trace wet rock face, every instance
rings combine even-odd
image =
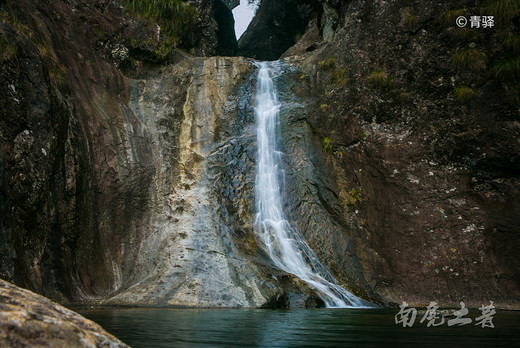
[[[192,59],[156,72],[145,80],[136,81],[130,104],[134,113],[144,120],[154,146],[151,155],[154,159],[156,176],[148,203],[147,222],[138,239],[129,242],[136,248],[135,258],[124,260],[124,280],[119,289],[104,303],[113,304],[170,305],[210,307],[244,307],[271,306],[294,307],[319,305],[311,291],[291,277],[273,268],[268,258],[258,249],[253,232],[254,214],[255,143],[254,116],[250,100],[255,82],[253,64],[241,58]],[[282,297],[284,301],[272,301]]]
[[[309,90],[301,70],[297,65],[287,60],[278,64],[279,71],[274,80],[282,107],[280,111],[280,147],[284,153],[284,168],[285,176],[283,194],[286,212],[292,225],[303,235],[320,260],[343,286],[357,295],[374,303],[384,302],[380,295],[367,284],[362,266],[354,247],[355,243],[352,237],[352,231],[355,227],[351,222],[354,215],[345,205],[333,173],[334,169],[329,166],[326,153],[316,136],[316,129],[310,126],[308,119],[312,119],[313,105],[319,101]]]
[[[256,281],[259,277],[254,266],[242,257],[233,242],[236,226],[247,226],[251,224],[250,204],[252,165],[252,123],[250,110],[237,111],[241,96],[235,88],[246,81],[252,65],[240,59],[212,58],[187,61],[179,65],[164,69],[146,80],[137,81],[130,103],[134,114],[140,115],[150,133],[152,143],[158,145],[153,147],[150,156],[155,159],[155,185],[149,202],[148,225],[135,242],[138,249],[135,260],[124,268],[130,271],[117,294],[108,303],[162,304],[196,306],[225,306],[230,307],[255,306],[265,301]],[[241,217],[231,210],[235,205],[244,209]]]
[[[501,81],[491,78],[488,72],[464,72],[453,66],[450,60],[454,52],[470,44],[494,59],[500,48],[488,45],[499,38],[482,34],[468,39],[460,36],[451,25],[444,29],[434,25],[445,7],[417,4],[410,8],[404,3],[354,1],[340,19],[340,24],[331,43],[320,43],[314,51],[306,53],[297,46],[292,50],[297,56],[286,61],[302,69],[284,82],[294,95],[289,100],[307,100],[301,112],[288,112],[285,142],[293,171],[288,182],[289,212],[322,260],[330,260],[333,272],[350,287],[363,289],[387,302],[427,303],[432,300],[445,305],[455,305],[460,299],[476,307],[491,300],[503,308],[519,308],[519,263],[515,254],[520,242],[517,231],[519,224],[518,176],[520,165],[517,151],[511,151],[518,143],[518,111],[508,100]],[[480,97],[468,104],[456,100],[453,89],[464,81],[473,81]],[[375,83],[373,73],[384,71],[382,84]],[[293,192],[300,199],[290,198]]]
[[[42,346],[59,347],[99,347],[122,348],[129,347],[105,331],[98,325],[74,312],[30,291],[17,287],[0,279],[0,345],[7,347],[38,347]]]

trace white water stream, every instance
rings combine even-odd
[[[280,181],[283,181],[283,172],[281,166],[281,153],[277,146],[277,130],[280,106],[271,76],[271,69],[266,62],[258,63],[259,68],[256,95],[255,111],[257,126],[257,144],[258,148],[255,187],[256,209],[256,217],[255,226],[257,234],[262,238],[267,251],[277,267],[300,278],[316,291],[325,303],[326,307],[334,307],[341,308],[366,306],[367,303],[352,294],[340,286],[325,267],[321,264],[316,255],[299,234],[288,222],[283,211]]]

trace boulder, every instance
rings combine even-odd
[[[10,283],[0,279],[0,346],[5,347],[94,347],[124,348],[128,346],[104,330],[97,324],[62,306],[28,290],[17,287]]]

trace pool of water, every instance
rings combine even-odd
[[[420,323],[422,316],[418,315],[414,325],[410,328],[395,324],[394,317],[398,310],[391,309],[377,310],[321,309],[295,310],[186,309],[105,309],[79,310],[80,314],[98,323],[108,331],[132,347],[348,347],[378,347],[390,344],[394,347],[406,346],[435,347],[445,345],[449,347],[499,347],[518,346],[520,339],[520,312],[498,310],[493,319],[494,328],[483,328],[475,325],[475,318],[482,314],[478,311],[469,313],[467,317],[474,319],[471,324],[459,327],[443,325],[435,327],[426,327],[426,322]]]

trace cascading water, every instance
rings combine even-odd
[[[325,303],[326,307],[335,307],[340,308],[365,306],[368,304],[338,285],[328,270],[321,264],[316,255],[299,234],[288,222],[282,209],[282,202],[280,181],[283,180],[283,172],[281,168],[281,154],[277,147],[277,139],[276,132],[279,119],[280,104],[277,97],[273,81],[270,75],[271,69],[266,62],[258,63],[259,69],[256,96],[255,112],[257,124],[257,144],[258,148],[256,178],[255,182],[256,214],[255,228],[258,235],[262,238],[267,251],[277,267],[300,278],[316,291]]]

